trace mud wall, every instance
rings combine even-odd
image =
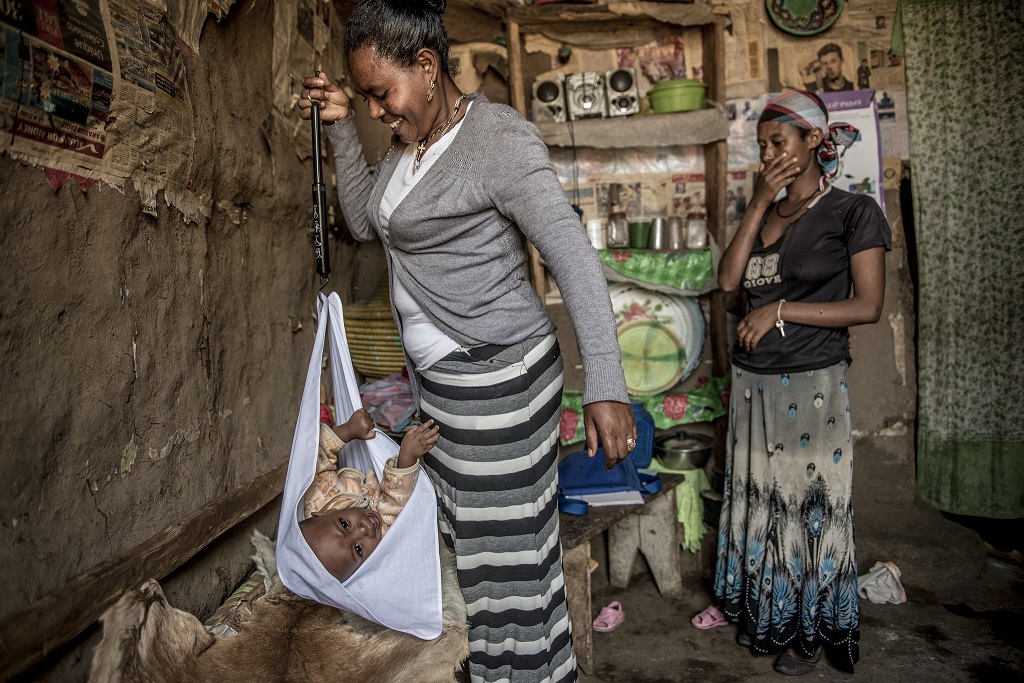
[[[886,191],[886,211],[893,233],[893,250],[886,255],[886,296],[881,318],[876,324],[850,328],[853,363],[849,370],[854,446],[854,498],[856,507],[912,502],[915,497],[917,388],[916,374],[914,295],[908,268],[907,244],[898,191]]]
[[[212,191],[213,216],[190,224],[161,200],[158,218],[142,214],[139,195],[99,185],[83,193],[73,181],[53,192],[41,171],[0,157],[0,375],[0,584],[4,585],[0,621],[102,561],[121,555],[214,498],[264,473],[287,456],[315,325],[313,314],[317,286],[309,234],[311,163],[300,159],[273,119],[270,106],[273,4],[247,2],[218,24],[208,17],[199,54],[186,57],[195,123],[194,186]],[[172,604],[201,616],[208,615],[250,568],[248,538],[254,528],[275,533],[277,499],[162,582]],[[377,252],[343,239],[335,242],[333,287],[349,302],[358,286],[367,295],[380,266]],[[87,678],[89,649],[100,631],[97,626],[21,678],[25,680],[79,681]],[[376,264],[360,280],[359,263]]]

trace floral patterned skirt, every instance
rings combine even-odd
[[[859,657],[859,618],[853,516],[851,494],[853,465],[849,397],[847,389],[847,363],[843,362],[822,370],[765,376],[733,366],[728,450],[723,506],[720,520],[714,589],[717,603],[730,620],[751,636],[754,654],[775,654],[790,646],[805,656],[812,656],[820,645],[836,668],[851,672]]]

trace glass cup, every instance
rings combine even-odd
[[[609,214],[606,231],[606,246],[610,249],[621,249],[629,247],[630,243],[630,239],[628,225],[625,214],[621,212],[614,212]]]

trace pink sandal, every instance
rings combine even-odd
[[[696,615],[691,620],[692,625],[699,629],[708,629],[721,626],[726,626],[728,622],[723,613],[716,607],[712,605]]]
[[[594,620],[592,625],[594,630],[600,632],[608,632],[612,631],[624,620],[625,616],[621,603],[618,601],[614,601],[600,610],[599,614]]]

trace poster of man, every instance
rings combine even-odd
[[[788,89],[802,89],[822,93],[902,87],[905,82],[904,69],[890,67],[888,57],[891,41],[888,31],[877,31],[872,20],[870,25],[862,26],[856,40],[847,41],[835,38],[818,41],[787,39],[780,40],[777,47],[768,49],[768,92],[777,92]]]
[[[817,92],[825,92],[848,91],[855,89],[854,83],[845,76],[843,72],[844,63],[843,50],[840,45],[830,42],[821,47],[817,52],[816,56],[799,69],[804,89]]]

